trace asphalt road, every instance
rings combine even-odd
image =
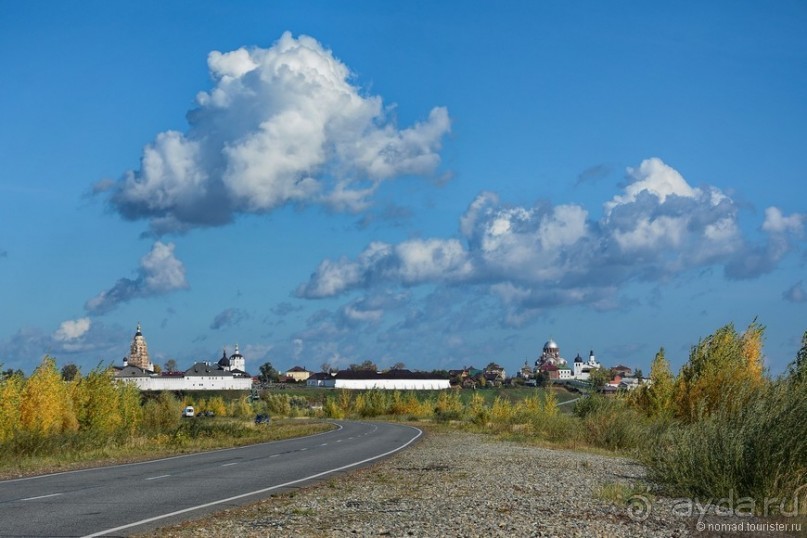
[[[396,424],[337,421],[338,430],[301,438],[138,463],[90,469],[19,479],[0,481],[0,537],[124,536],[244,504],[317,481],[329,476],[365,465],[405,448],[423,434],[419,429]]]

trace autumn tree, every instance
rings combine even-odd
[[[720,407],[728,405],[738,407],[744,405],[750,393],[761,386],[765,381],[762,364],[762,341],[765,328],[754,320],[743,334],[738,334],[732,323],[722,327],[692,348],[688,362],[683,366],[675,383],[673,400],[676,417],[690,422],[696,420],[702,415],[708,415]]]
[[[650,377],[650,382],[641,386],[631,394],[631,399],[633,403],[649,416],[658,416],[668,414],[671,410],[672,400],[675,380],[670,368],[669,362],[665,358],[664,348],[662,346],[656,354],[651,364]]]
[[[23,376],[19,375],[11,375],[0,379],[0,444],[12,439],[20,427],[20,405],[24,382]]]
[[[136,434],[142,426],[143,422],[143,407],[141,403],[141,393],[139,387],[133,383],[119,382],[116,385],[118,396],[118,411],[120,418],[119,432],[125,436],[130,437]]]
[[[45,356],[41,363],[27,380],[23,389],[20,410],[21,427],[27,431],[36,434],[45,436],[78,430],[78,424],[68,389],[52,357]]]
[[[120,427],[122,420],[120,412],[119,398],[121,392],[114,383],[111,372],[99,366],[83,378],[79,380],[75,391],[78,397],[73,399],[76,405],[76,412],[81,428],[93,433],[108,436],[116,432]]]

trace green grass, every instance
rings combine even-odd
[[[787,511],[792,504],[798,504],[801,513],[807,513],[807,420],[807,382],[797,383],[787,380],[777,380],[770,385],[757,389],[747,405],[740,409],[725,405],[718,411],[691,424],[672,424],[665,428],[659,428],[640,456],[642,461],[648,468],[650,478],[665,485],[669,494],[702,499],[732,497],[736,498],[749,497],[761,506],[765,499],[784,499]],[[737,394],[726,394],[725,398],[736,398]]]
[[[638,484],[627,484],[619,482],[609,482],[600,486],[594,493],[595,498],[617,505],[625,505],[635,496],[640,495],[652,501],[652,497],[645,486]]]

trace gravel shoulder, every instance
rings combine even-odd
[[[499,441],[490,436],[456,431],[429,430],[417,445],[375,465],[332,478],[319,484],[195,521],[163,528],[141,536],[180,537],[254,537],[277,536],[316,537],[373,536],[465,537],[510,537],[529,536],[586,537],[781,536],[800,535],[781,531],[771,533],[747,532],[749,518],[712,516],[701,520],[706,524],[725,524],[724,532],[697,531],[697,517],[682,517],[680,502],[644,492],[651,487],[641,466],[627,459],[567,450],[556,450]],[[632,506],[603,494],[603,488],[639,495]]]

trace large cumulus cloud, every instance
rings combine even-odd
[[[240,213],[262,213],[287,204],[320,204],[336,211],[356,211],[365,207],[380,183],[398,176],[431,174],[439,164],[441,142],[451,125],[446,108],[434,107],[424,121],[399,130],[379,96],[364,96],[352,82],[350,70],[313,38],[285,33],[271,48],[242,48],[228,53],[211,52],[207,61],[215,87],[196,96],[197,107],[188,113],[188,132],[163,131],[143,151],[140,169],[127,172],[118,182],[100,182],[95,190],[108,193],[111,206],[127,219],[148,219],[156,234],[227,223]]]
[[[308,281],[298,286],[297,296],[307,298],[331,297],[354,290],[392,284],[476,285],[497,298],[506,308],[509,323],[517,325],[536,313],[554,306],[584,304],[605,310],[620,305],[619,291],[631,281],[661,282],[690,270],[721,265],[728,278],[754,278],[772,270],[803,235],[804,214],[784,215],[777,207],[767,208],[759,236],[753,239],[741,231],[738,205],[717,187],[693,187],[674,169],[655,157],[627,170],[628,181],[622,192],[602,204],[601,216],[595,220],[581,205],[540,203],[530,207],[505,205],[494,192],[483,192],[471,203],[459,223],[459,238],[437,238],[410,240],[396,245],[374,242],[354,259],[323,260]]]

